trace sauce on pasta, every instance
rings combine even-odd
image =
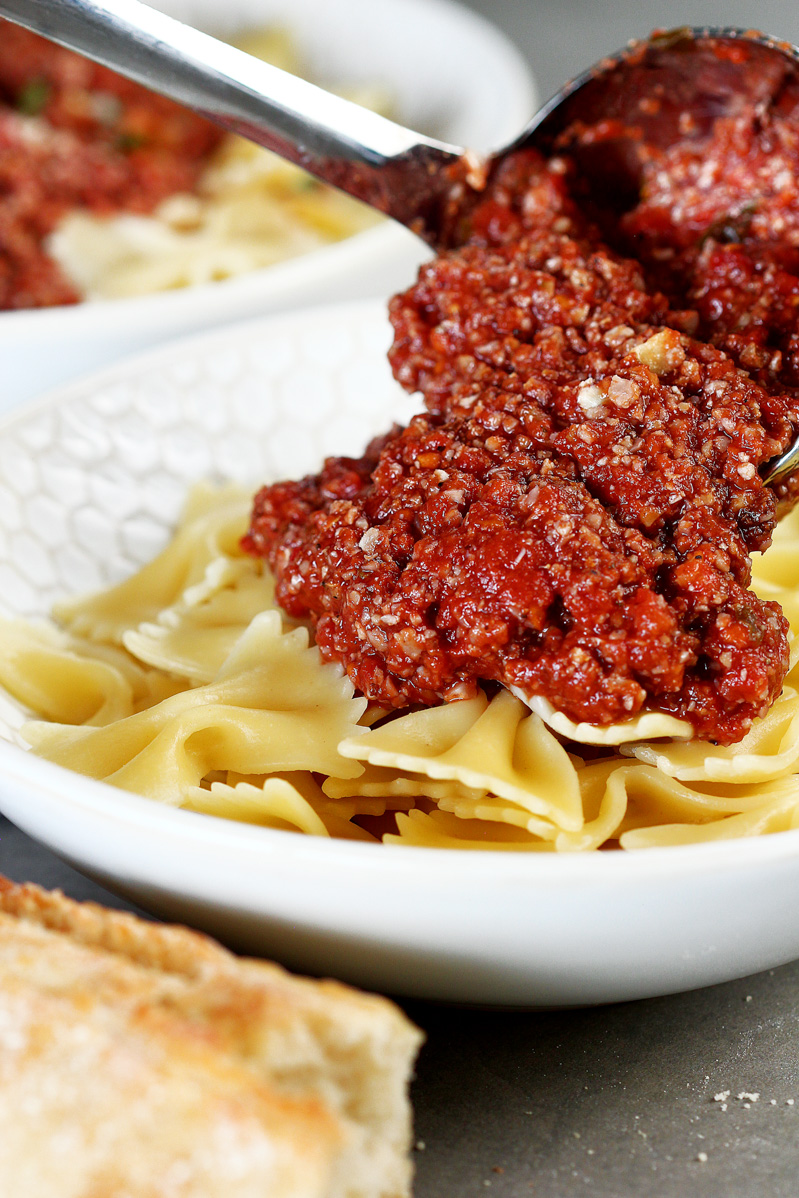
[[[761,467],[788,446],[799,426],[797,312],[799,305],[799,122],[796,99],[787,91],[772,112],[752,103],[700,131],[684,121],[666,150],[646,140],[646,128],[610,122],[567,129],[550,160],[528,151],[508,162],[470,214],[467,242],[422,268],[417,283],[390,305],[395,338],[390,357],[397,380],[423,396],[427,412],[372,444],[362,459],[331,459],[317,476],[260,490],[244,548],[267,558],[276,576],[278,601],[294,616],[313,619],[322,653],[342,663],[367,698],[398,707],[473,697],[479,682],[499,682],[528,698],[542,696],[569,718],[603,727],[652,708],[689,722],[698,736],[726,745],[739,741],[777,699],[788,667],[788,625],[778,605],[751,592],[751,553],[768,547],[777,517],[775,495],[762,484]],[[590,191],[581,154],[628,139],[640,162],[636,194],[619,205],[611,190]],[[727,52],[710,42],[710,56]]]

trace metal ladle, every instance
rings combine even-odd
[[[513,143],[482,159],[464,149],[423,136],[293,76],[133,0],[0,0],[0,14],[174,99],[228,129],[262,145],[412,229],[429,244],[439,250],[458,243],[468,228],[468,210],[505,157],[529,146],[550,154],[565,131],[583,122],[617,121],[620,135],[601,144],[568,147],[584,181],[621,211],[636,201],[643,164],[641,145],[664,149],[685,136],[686,116],[691,118],[691,137],[707,134],[716,120],[743,110],[760,111],[777,104],[788,86],[799,89],[799,50],[788,43],[755,32],[729,28],[681,28],[631,45],[604,59],[565,86],[536,115]],[[769,464],[763,481],[775,488],[799,467],[799,436],[786,452]],[[720,42],[731,44],[728,56],[713,52]]]

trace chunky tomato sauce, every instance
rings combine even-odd
[[[222,135],[216,128],[198,116],[97,65],[5,21],[0,21],[0,309],[37,307],[78,301],[79,296],[46,251],[45,240],[68,211],[82,208],[101,215],[125,211],[147,214],[170,193],[193,189],[202,168]]]
[[[331,459],[317,476],[263,488],[256,498],[246,549],[267,557],[276,575],[278,599],[292,615],[313,618],[322,653],[341,662],[364,695],[398,707],[468,697],[486,680],[545,697],[572,719],[607,725],[650,707],[687,719],[701,737],[736,742],[777,697],[788,665],[787,624],[777,604],[760,600],[750,591],[750,552],[767,548],[776,520],[776,496],[762,483],[761,470],[792,441],[799,423],[799,197],[793,196],[799,171],[799,125],[789,104],[769,121],[752,106],[710,126],[697,146],[692,127],[665,150],[645,144],[636,191],[616,212],[607,195],[588,187],[579,149],[619,136],[619,126],[571,128],[548,160],[529,150],[508,162],[470,214],[468,240],[422,268],[416,284],[390,304],[395,336],[390,358],[397,380],[424,397],[426,412],[372,444],[362,459]],[[642,133],[623,127],[641,151]]]

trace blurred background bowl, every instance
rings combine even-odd
[[[256,27],[282,26],[290,32],[311,80],[329,88],[379,84],[390,95],[395,119],[410,127],[458,145],[484,150],[500,146],[516,134],[535,110],[537,97],[527,64],[511,42],[484,20],[449,0],[274,0],[158,0],[153,6],[223,38]],[[245,316],[290,309],[308,302],[388,295],[408,284],[428,251],[409,231],[387,221],[337,243],[251,273],[215,283],[129,299],[95,301],[74,306],[0,313],[0,354],[4,369],[0,412],[41,391],[145,347],[161,343],[178,334],[224,324]]]

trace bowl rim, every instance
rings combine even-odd
[[[89,322],[98,335],[114,332],[129,320],[146,325],[157,322],[179,307],[182,313],[200,316],[207,313],[212,301],[220,308],[220,320],[224,319],[226,301],[266,300],[274,291],[278,296],[285,285],[308,287],[329,273],[337,273],[343,265],[354,270],[370,264],[375,253],[390,238],[398,244],[411,232],[387,222],[358,232],[349,237],[305,254],[229,278],[172,290],[116,299],[82,301],[76,304],[0,311],[0,348],[6,340],[13,346],[22,335],[33,334],[38,338],[57,333],[62,336]]]

